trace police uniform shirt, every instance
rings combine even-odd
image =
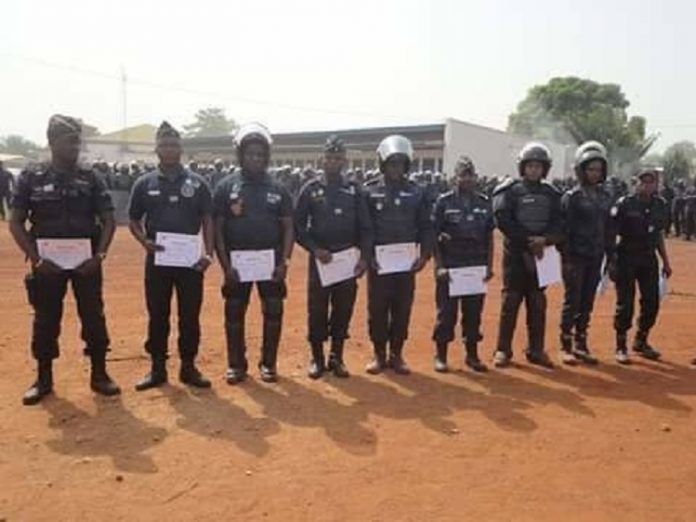
[[[618,251],[634,255],[652,253],[657,247],[659,238],[667,223],[667,204],[661,197],[653,195],[648,202],[643,201],[636,195],[629,195],[619,199],[611,211],[616,234],[620,236]]]
[[[367,187],[368,193],[368,207],[372,221],[374,242],[377,245],[397,243],[416,242],[421,244],[422,253],[427,254],[432,250],[432,229],[430,205],[421,188],[412,182],[406,181],[400,183],[388,184],[383,179],[376,183]]]
[[[129,211],[130,220],[138,221],[145,217],[145,229],[148,238],[155,239],[156,232],[167,232],[194,235],[200,232],[203,217],[212,213],[212,199],[208,186],[200,176],[180,166],[173,178],[167,176],[158,169],[139,178],[132,189]]]
[[[100,232],[99,216],[104,212],[114,210],[111,198],[104,184],[92,171],[80,169],[73,175],[66,175],[56,172],[50,168],[42,172],[24,171],[20,176],[16,185],[12,199],[12,207],[16,209],[26,211],[30,222],[32,235],[37,238],[89,238],[96,241]]]
[[[371,225],[364,194],[355,183],[342,180],[338,183],[327,183],[325,179],[319,178],[307,183],[301,191],[295,211],[295,221],[298,243],[310,252],[320,248],[335,252],[354,246],[360,248],[363,258],[369,258],[371,246]]]
[[[489,260],[490,234],[494,227],[493,215],[490,201],[485,195],[478,193],[462,194],[457,189],[441,195],[435,204],[433,217],[436,239],[444,268],[450,268],[488,265]]]
[[[243,174],[226,177],[217,187],[214,197],[214,211],[216,218],[224,219],[224,231],[227,250],[250,250],[273,249],[279,252],[282,246],[283,230],[281,218],[292,218],[292,200],[287,191],[266,173],[258,178]]]
[[[609,193],[602,187],[598,185],[594,190],[581,187],[577,187],[568,191],[563,195],[561,204],[564,215],[564,221],[566,228],[566,241],[563,249],[563,253],[572,257],[578,257],[594,259],[602,257],[606,251],[612,249],[607,241],[608,233],[607,222],[612,204],[612,199]]]

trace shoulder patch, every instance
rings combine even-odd
[[[517,180],[513,178],[508,178],[508,179],[504,181],[495,187],[493,194],[494,196],[499,194],[507,190],[511,187],[516,184],[518,180]]]

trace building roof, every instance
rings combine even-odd
[[[89,141],[106,142],[135,143],[155,143],[155,137],[157,130],[156,126],[149,124],[143,124],[129,127],[109,133],[88,138]]]

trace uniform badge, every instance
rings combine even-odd
[[[175,195],[170,195],[169,198],[169,202],[172,203],[176,203],[179,201],[179,197]]]
[[[47,184],[43,186],[43,191],[46,192],[53,192],[54,190],[54,185],[52,184]]]
[[[466,218],[468,222],[474,221],[474,216],[471,214],[467,215],[467,218]]]
[[[381,211],[383,208],[383,203],[381,202],[377,202],[375,206],[378,211]]]
[[[335,208],[334,211],[335,215],[342,215],[343,211],[341,208]]]
[[[192,198],[195,194],[195,188],[192,184],[188,183],[185,183],[181,188],[180,192],[183,197]]]
[[[395,198],[394,203],[396,206],[400,206],[401,202],[402,201],[398,198]]]

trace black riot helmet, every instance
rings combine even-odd
[[[519,152],[517,161],[518,169],[518,174],[523,177],[524,173],[524,167],[527,162],[534,161],[541,162],[544,166],[544,177],[547,176],[552,164],[552,160],[550,150],[543,144],[539,142],[529,142]]]
[[[589,141],[580,145],[575,154],[574,167],[576,175],[580,180],[584,175],[584,169],[587,164],[592,161],[597,160],[601,161],[603,166],[603,181],[607,180],[608,167],[607,152],[605,147],[600,142],[594,141]]]

